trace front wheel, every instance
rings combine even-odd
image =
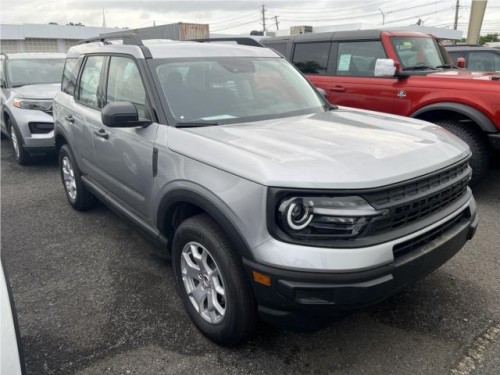
[[[14,157],[18,164],[23,165],[27,165],[31,164],[32,160],[30,156],[23,146],[23,142],[22,137],[20,133],[17,128],[16,124],[10,118],[8,121],[8,126],[11,144],[14,152]]]
[[[478,129],[471,124],[463,123],[452,120],[443,120],[435,122],[435,123],[453,133],[467,143],[472,153],[472,156],[469,162],[472,169],[472,178],[469,185],[473,186],[479,182],[487,172],[489,166],[490,156],[490,150],[485,135]]]
[[[181,223],[174,235],[172,260],[179,294],[184,305],[193,322],[201,332],[214,342],[223,345],[235,345],[247,339],[254,330],[257,322],[257,311],[251,288],[244,275],[241,259],[232,247],[222,228],[207,215],[201,214],[190,218]]]

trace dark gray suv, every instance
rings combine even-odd
[[[86,43],[69,49],[62,87],[54,102],[55,131],[62,180],[69,203],[77,210],[89,209],[97,197],[118,211],[155,240],[171,257],[180,296],[194,324],[213,341],[226,345],[239,343],[252,333],[259,317],[274,322],[296,322],[312,314],[336,314],[378,302],[436,269],[456,253],[474,234],[477,222],[475,201],[467,185],[472,171],[468,165],[470,151],[466,144],[443,128],[427,122],[362,110],[331,106],[291,64],[270,49],[225,43],[171,42],[143,42],[130,35],[119,45],[106,40]]]

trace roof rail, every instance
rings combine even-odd
[[[235,42],[240,45],[244,45],[248,46],[259,47],[265,48],[265,46],[260,43],[256,40],[252,38],[246,37],[225,37],[221,38],[217,38],[197,39],[193,39],[189,41],[194,41],[203,43],[208,42],[220,42],[231,41]]]
[[[123,33],[101,34],[99,36],[83,40],[78,44],[83,44],[95,42],[101,42],[105,44],[112,44],[108,42],[111,40],[122,40],[124,45],[135,45],[140,47],[144,46],[140,38],[137,33],[129,32],[125,32]]]
[[[97,37],[87,39],[80,42],[79,44],[85,44],[95,42],[101,42],[106,45],[110,45],[110,40],[122,40],[124,45],[131,45],[138,46],[142,51],[146,59],[151,59],[152,55],[148,47],[143,44],[142,40],[137,33],[131,32],[115,32],[117,33],[106,34],[102,34]]]

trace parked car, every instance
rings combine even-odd
[[[375,303],[435,270],[457,252],[473,236],[477,225],[476,206],[468,184],[471,175],[469,147],[457,137],[428,122],[357,109],[332,107],[294,67],[271,49],[218,43],[179,42],[147,43],[128,35],[120,45],[92,41],[69,49],[62,88],[54,100],[55,133],[62,182],[70,206],[81,211],[91,208],[96,197],[123,214],[171,254],[179,293],[187,312],[200,331],[217,343],[228,345],[242,341],[253,332],[258,316],[271,322],[300,321],[304,315],[343,312]]]
[[[471,70],[477,71],[496,72],[500,72],[500,49],[498,48],[489,47],[478,45],[446,45],[446,49],[455,64],[457,64],[458,58],[462,58],[466,61],[464,67]]]
[[[5,54],[1,60],[0,76],[1,94],[1,106],[0,129],[2,133],[10,138],[14,152],[15,159],[19,164],[24,165],[28,164],[32,161],[32,157],[55,151],[54,135],[53,131],[52,104],[53,98],[60,89],[60,85],[65,59],[65,54],[55,53],[21,53],[17,54]]]
[[[0,259],[0,341],[2,345],[2,349],[0,352],[0,373],[12,375],[26,375],[26,370],[19,328],[16,311],[13,298],[10,287],[9,281],[5,272],[3,264]]]
[[[329,101],[335,104],[378,111],[411,117],[435,123],[456,134],[468,144],[473,154],[470,164],[473,170],[472,184],[477,183],[487,170],[492,149],[500,149],[500,83],[498,74],[456,69],[441,43],[434,36],[414,32],[370,30],[322,33],[263,39],[261,43],[278,51],[297,66],[314,84],[327,92]]]

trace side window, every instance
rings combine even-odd
[[[287,44],[285,43],[274,43],[268,46],[270,48],[280,53],[284,56],[287,57]]]
[[[146,102],[146,96],[144,86],[139,71],[135,62],[129,58],[121,57],[112,57],[110,64],[108,78],[106,103],[111,102],[124,101],[134,103],[141,118],[147,117]]]
[[[361,76],[374,77],[374,71],[377,59],[381,58],[383,59],[387,58],[381,41],[367,41],[363,42],[345,42],[339,43],[338,52],[336,75],[349,76]]]
[[[104,58],[103,56],[89,56],[86,61],[80,80],[79,91],[78,97],[80,102],[87,105],[98,108],[99,107],[98,92]]]
[[[77,65],[78,59],[73,58],[71,59],[67,59],[65,65],[63,72],[61,87],[61,91],[62,91],[72,96],[74,95],[75,88],[76,84],[76,80],[78,72]]]
[[[481,71],[496,71],[500,70],[500,55],[496,55],[490,52],[472,52],[469,54],[468,69],[472,70]]]
[[[326,75],[331,44],[330,42],[317,42],[313,43],[296,43],[292,61],[301,72],[305,74],[311,74]]]

